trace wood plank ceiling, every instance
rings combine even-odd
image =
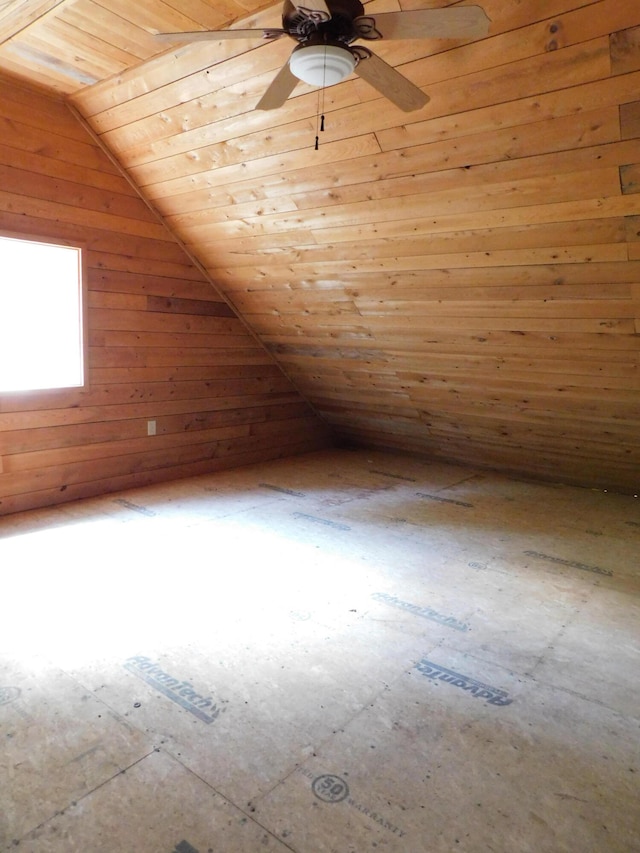
[[[225,27],[251,13],[247,26],[278,26],[280,9],[245,0],[99,0],[16,0],[0,5],[0,69],[63,96],[88,125],[309,400],[345,442],[400,449],[576,483],[636,490],[640,477],[640,4],[635,0],[486,0],[482,4],[492,22],[488,37],[472,42],[423,40],[376,43],[376,52],[429,94],[431,101],[419,111],[404,114],[356,76],[319,94],[301,82],[283,108],[272,112],[253,111],[255,104],[292,49],[289,38],[265,45],[239,40],[167,46],[153,39],[153,32]],[[368,13],[450,5],[428,0],[371,0]],[[326,118],[319,149],[314,151],[320,101]]]

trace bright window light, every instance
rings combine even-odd
[[[82,253],[79,247],[0,236],[0,392],[8,392],[77,387],[84,385]]]

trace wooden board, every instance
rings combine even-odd
[[[514,0],[488,0],[482,5],[492,22],[487,37],[474,40],[411,39],[368,43],[380,56],[428,94],[431,101],[418,111],[403,113],[355,75],[321,93],[301,82],[280,110],[255,111],[255,105],[293,49],[290,38],[263,45],[241,39],[172,45],[156,51],[153,31],[224,26],[243,17],[240,6],[212,2],[127,4],[84,0],[54,6],[33,2],[24,7],[24,32],[18,29],[15,3],[5,23],[17,24],[0,53],[6,71],[65,94],[131,180],[221,292],[204,307],[201,269],[172,254],[162,225],[140,213],[133,188],[121,186],[112,162],[105,166],[92,140],[56,122],[48,105],[41,117],[9,92],[0,147],[0,226],[20,215],[32,226],[50,230],[53,222],[77,235],[79,206],[91,235],[93,345],[95,378],[120,385],[128,375],[144,395],[153,381],[164,387],[172,368],[194,390],[209,366],[271,371],[271,355],[340,438],[558,476],[593,485],[637,490],[638,407],[640,403],[640,179],[637,146],[640,135],[640,5],[634,0],[553,0],[528,5]],[[246,27],[279,26],[279,8],[244,2]],[[367,2],[366,13],[423,7],[415,0]],[[242,344],[243,323],[216,313],[222,297],[260,339]],[[175,398],[162,417],[186,418]],[[64,40],[74,27],[84,31],[76,49]],[[241,375],[252,389],[258,374]]]
[[[137,484],[258,459],[262,450],[266,458],[323,445],[325,437],[319,421],[266,350],[246,329],[226,300],[211,285],[64,105],[23,90],[20,99],[14,88],[6,102],[0,93],[0,119],[9,129],[1,155],[0,226],[4,233],[75,240],[88,249],[88,297],[89,383],[87,389],[0,394],[0,514]],[[27,156],[19,147],[19,139],[33,140],[33,155]],[[148,436],[148,420],[153,422],[156,434]]]

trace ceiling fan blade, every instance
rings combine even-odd
[[[264,29],[232,29],[188,32],[166,33],[159,33],[154,36],[157,40],[177,42],[217,41],[227,39],[235,39],[260,38],[270,40],[274,40],[285,34],[286,30],[274,28],[266,28]]]
[[[457,6],[455,7],[383,13],[371,16],[360,16],[355,19],[354,24],[360,38],[368,40],[382,39],[465,38],[474,38],[486,35],[491,21],[480,6]]]
[[[421,108],[429,102],[429,97],[410,81],[378,56],[367,50],[368,55],[361,56],[360,52],[365,50],[361,48],[356,48],[361,57],[355,68],[355,73],[365,80],[402,110],[408,112]]]
[[[288,60],[273,80],[254,109],[266,110],[270,110],[278,108],[283,105],[299,81],[290,70]]]

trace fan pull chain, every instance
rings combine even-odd
[[[324,132],[325,128],[324,127],[324,123],[325,117],[323,113],[320,117],[320,132]],[[316,134],[315,141],[315,150],[319,150],[319,138],[318,134]]]
[[[324,125],[325,121],[324,108],[325,103],[324,99],[325,93],[326,56],[326,45],[325,48],[325,58],[323,70],[323,81],[322,86],[318,93],[317,122],[317,129],[318,127],[318,115],[320,120],[319,125],[319,131],[323,133],[325,129]],[[316,130],[315,145],[315,150],[319,150],[319,140],[318,129]]]
[[[315,150],[317,151],[319,148],[319,116],[321,111],[320,100],[321,95],[320,90],[318,90],[317,97],[316,122]]]

